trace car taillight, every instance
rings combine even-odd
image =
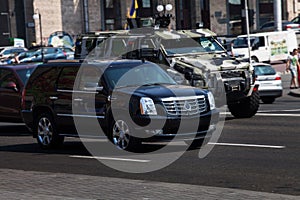
[[[274,79],[277,80],[281,80],[281,78],[282,77],[278,76]]]

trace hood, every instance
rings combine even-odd
[[[155,100],[156,99],[166,98],[171,97],[184,97],[188,96],[205,95],[206,93],[205,91],[198,88],[190,87],[192,86],[174,85],[154,85],[152,86],[142,86],[137,88],[133,87],[130,87],[115,89],[114,93],[117,94],[121,94],[132,95],[142,97],[149,97]]]
[[[197,55],[174,58],[173,57],[172,62],[173,64],[177,63],[179,64],[183,63],[189,65],[191,65],[194,69],[194,67],[199,68],[202,72],[205,71],[211,71],[209,72],[220,71],[232,70],[241,69],[248,69],[249,67],[249,63],[243,62],[241,62],[237,60],[223,55],[225,54],[206,54],[204,55]]]

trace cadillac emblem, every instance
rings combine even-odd
[[[183,108],[184,110],[189,112],[192,111],[192,107],[188,101],[185,101]]]

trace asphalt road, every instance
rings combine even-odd
[[[133,180],[152,181],[170,183],[190,184],[196,186],[208,186],[279,194],[300,195],[300,174],[299,170],[300,162],[299,156],[300,152],[300,129],[299,124],[300,114],[299,99],[288,95],[289,90],[285,89],[284,96],[276,100],[274,104],[261,104],[258,114],[250,119],[235,119],[229,114],[227,115],[224,128],[221,136],[211,152],[204,158],[200,159],[198,156],[199,150],[190,150],[169,166],[154,172],[138,174],[120,172],[104,165],[100,162],[89,157],[89,153],[78,139],[68,139],[62,148],[55,150],[41,150],[23,124],[12,124],[0,123],[0,169],[21,170],[39,172],[64,173],[68,174],[87,175],[106,178],[112,177]],[[114,160],[121,164],[128,161]],[[288,77],[284,77],[286,88]]]

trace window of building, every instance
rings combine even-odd
[[[151,1],[149,0],[142,0],[142,7],[145,8],[151,8]]]
[[[114,6],[113,7],[114,3],[114,0],[106,0],[106,8],[113,8]]]

